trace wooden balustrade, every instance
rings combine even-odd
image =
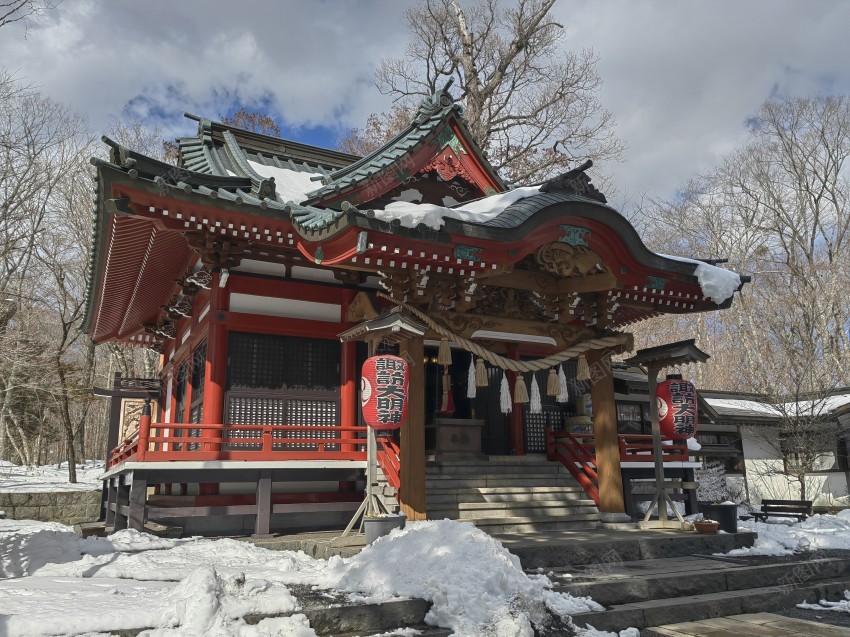
[[[400,452],[399,448],[391,438],[384,437],[377,438],[378,446],[377,460],[389,485],[397,490],[400,489],[401,482],[400,479]]]
[[[366,460],[366,428],[358,426],[251,425],[198,424],[194,423],[160,423],[147,425],[143,422],[140,430],[116,447],[110,455],[109,467],[125,461],[152,462],[228,460],[242,461],[295,460]]]

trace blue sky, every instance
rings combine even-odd
[[[401,54],[408,38],[402,24],[404,10],[413,0],[246,1],[238,4],[221,0],[149,0],[143,3],[100,0],[65,0],[25,34],[20,24],[0,29],[0,64],[88,118],[97,133],[105,132],[116,119],[132,115],[160,125],[168,136],[194,133],[195,125],[181,116],[186,111],[215,119],[241,105],[273,114],[288,138],[331,147],[348,127],[362,125],[369,113],[388,109],[391,99],[378,93],[371,80],[380,58]],[[745,139],[748,119],[771,95],[814,95],[820,93],[850,93],[850,40],[845,33],[850,21],[850,3],[839,0],[812,2],[785,0],[706,0],[690,2],[667,0],[559,0],[553,11],[566,28],[566,47],[594,49],[599,58],[598,69],[605,83],[599,97],[618,120],[617,132],[629,146],[624,162],[609,169],[623,199],[672,196],[689,177],[708,169]]]

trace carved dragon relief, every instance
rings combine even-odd
[[[589,248],[582,246],[575,246],[558,242],[552,242],[538,249],[535,254],[535,263],[545,270],[560,277],[568,277],[585,276],[592,273],[607,270],[600,256]]]

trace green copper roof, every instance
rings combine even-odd
[[[451,143],[454,136],[449,126],[450,119],[454,120],[463,132],[465,137],[474,145],[476,153],[491,176],[504,189],[508,189],[493,167],[487,163],[483,153],[476,143],[466,125],[462,106],[454,101],[449,91],[450,81],[442,90],[422,100],[415,117],[407,127],[381,148],[351,164],[333,172],[323,179],[324,185],[312,192],[304,203],[319,206],[383,175],[393,173],[402,180],[406,179],[410,168],[406,159],[421,146],[432,140],[443,145]]]

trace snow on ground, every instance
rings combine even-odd
[[[531,621],[544,618],[547,610],[562,615],[601,608],[591,600],[554,592],[552,583],[545,575],[526,576],[517,558],[495,540],[473,526],[448,520],[410,523],[349,559],[315,560],[302,552],[273,551],[231,539],[162,539],[125,529],[105,538],[81,538],[62,524],[0,520],[0,633],[28,637],[155,627],[142,633],[145,637],[238,636],[292,635],[298,637],[315,635],[286,585],[304,584],[321,589],[347,590],[355,600],[386,600],[399,597],[420,597],[434,602],[427,620],[464,636],[532,636]],[[249,626],[240,618],[249,613],[294,614]],[[578,632],[584,637],[610,636],[614,634],[588,630]]]
[[[375,217],[382,220],[387,221],[398,219],[403,227],[414,228],[421,223],[432,229],[439,230],[447,217],[469,222],[483,223],[497,216],[510,205],[522,199],[539,193],[539,186],[530,186],[517,188],[513,190],[479,199],[455,208],[449,208],[432,204],[421,204],[405,201],[399,201],[388,204],[383,210],[375,210]]]
[[[850,549],[850,510],[844,510],[835,515],[821,514],[815,515],[802,522],[794,523],[790,521],[770,521],[766,523],[751,521],[739,523],[739,531],[755,531],[759,535],[753,547],[733,550],[726,554],[730,556],[755,555],[788,555],[801,550],[834,549]]]
[[[77,465],[77,483],[73,484],[68,482],[68,468],[67,461],[58,465],[48,465],[29,467],[16,465],[6,461],[0,461],[0,493],[24,492],[29,493],[42,492],[99,491],[103,483],[97,478],[104,473],[104,462],[99,460],[89,460]]]
[[[846,599],[835,602],[830,602],[822,599],[819,604],[800,603],[796,606],[801,609],[818,610],[826,610],[850,613],[850,590],[845,590],[844,595]]]

